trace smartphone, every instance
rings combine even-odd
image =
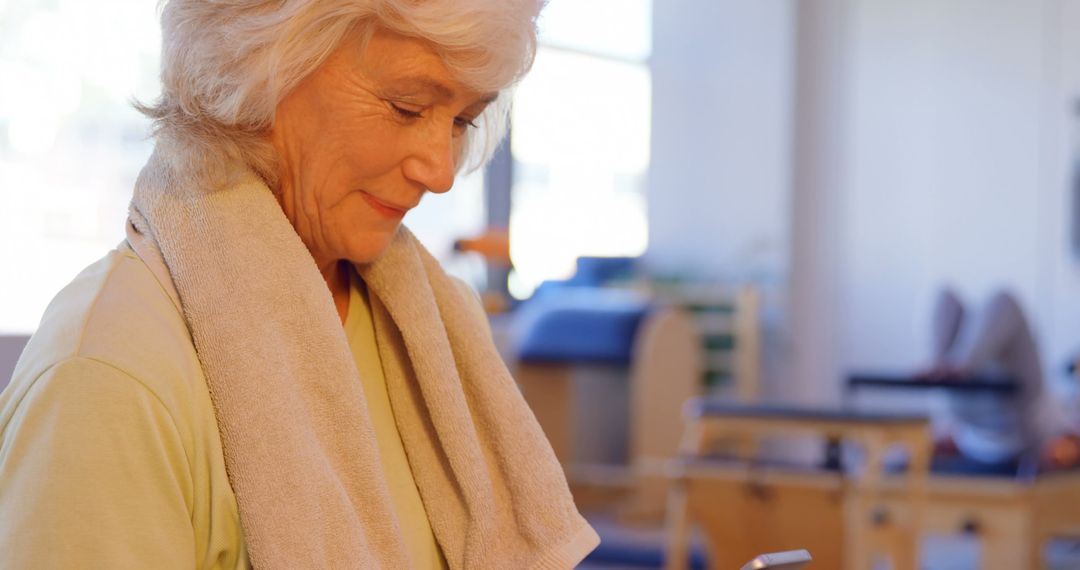
[[[775,570],[799,570],[804,568],[805,564],[813,560],[810,554],[807,550],[803,549],[775,553],[763,554],[755,558],[744,566],[741,570],[760,570],[764,569]]]

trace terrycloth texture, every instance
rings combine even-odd
[[[188,185],[175,171],[161,143],[137,181],[131,216],[133,225],[157,244],[176,286],[216,410],[229,478],[236,496],[250,556],[255,568],[408,568],[407,555],[392,508],[358,374],[338,316],[321,274],[267,187],[251,172],[239,168],[231,181],[212,191]],[[476,316],[470,313],[453,282],[404,227],[378,261],[357,268],[370,289],[379,348],[397,422],[432,528],[451,568],[571,568],[598,543],[598,537],[578,513],[553,452]]]
[[[380,455],[381,464],[391,499],[414,570],[449,570],[435,537],[414,477],[395,417],[376,340],[374,319],[366,286],[350,268],[350,293],[348,311],[344,326],[360,376]],[[475,311],[482,310],[478,302],[471,307]],[[457,283],[460,289],[464,283]]]

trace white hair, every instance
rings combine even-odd
[[[349,33],[358,32],[366,42],[377,27],[428,41],[458,80],[478,91],[500,91],[500,97],[486,109],[466,138],[458,170],[474,169],[485,163],[505,134],[509,103],[506,91],[531,67],[536,45],[536,19],[544,0],[233,0],[227,1],[167,0],[162,10],[161,97],[152,105],[135,104],[139,110],[154,120],[154,132],[159,140],[169,140],[172,155],[189,175],[213,177],[226,164],[239,160],[255,170],[274,189],[277,184],[277,156],[267,137],[279,102],[333,52]]]

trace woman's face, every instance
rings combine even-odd
[[[280,157],[282,173],[278,198],[285,213],[321,268],[342,259],[357,263],[372,261],[386,248],[407,211],[419,204],[426,191],[442,193],[450,190],[466,131],[496,95],[474,92],[457,82],[431,47],[422,41],[379,30],[371,38],[363,51],[354,38],[347,40],[325,62],[279,103],[270,138]]]

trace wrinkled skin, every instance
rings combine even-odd
[[[283,210],[323,273],[343,322],[348,309],[348,264],[374,261],[388,245],[407,211],[418,205],[426,192],[444,193],[451,189],[466,132],[496,94],[474,92],[457,81],[428,43],[385,31],[376,31],[363,50],[356,38],[348,38],[326,61],[294,89],[279,103],[270,137],[281,163],[281,184],[276,193]]]

